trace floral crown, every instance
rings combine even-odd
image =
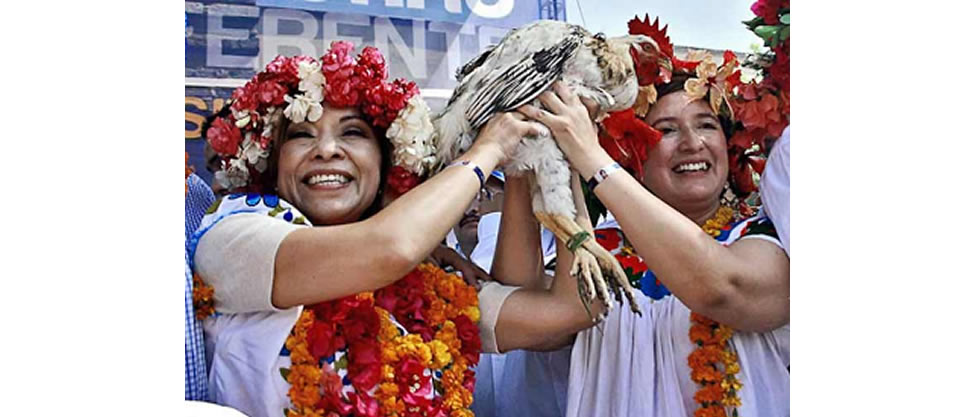
[[[675,56],[673,45],[667,34],[667,25],[660,29],[658,17],[651,25],[648,14],[644,19],[634,18],[628,22],[629,35],[645,35],[652,38],[658,45],[661,55],[659,59],[636,62],[636,73],[640,85],[635,103],[630,109],[609,114],[601,123],[600,144],[619,163],[635,173],[642,173],[642,163],[648,158],[648,151],[659,142],[663,134],[642,121],[657,98],[657,86],[670,83],[675,73],[692,74],[683,85],[685,91],[692,99],[702,99],[710,92],[709,103],[715,114],[725,114],[734,120],[734,112],[731,99],[735,87],[741,84],[737,58],[733,52],[725,51],[723,64],[719,67],[706,51],[689,51],[684,61]]]
[[[307,56],[277,57],[243,86],[234,91],[228,116],[215,118],[205,134],[211,146],[222,159],[221,169],[215,173],[215,179],[228,189],[254,191],[261,186],[258,179],[266,170],[276,131],[284,116],[294,123],[315,122],[322,116],[324,103],[337,108],[358,108],[375,127],[386,129],[386,137],[392,144],[393,165],[385,182],[400,194],[412,188],[437,162],[429,108],[420,96],[415,83],[401,79],[386,82],[387,72],[386,62],[379,50],[369,46],[353,59],[354,46],[349,42],[337,40],[319,60]]]

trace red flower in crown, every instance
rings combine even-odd
[[[266,66],[264,73],[258,74],[259,79],[263,80],[272,81],[282,84],[295,84],[299,82],[297,63],[302,60],[310,60],[310,57],[285,57],[279,55]]]
[[[348,71],[342,74],[347,77],[351,75],[355,64],[355,59],[352,54],[354,51],[354,46],[351,42],[345,41],[336,41],[331,44],[330,49],[327,54],[321,57],[323,73],[335,73],[339,71]]]
[[[399,166],[395,166],[391,168],[387,178],[387,184],[397,195],[402,194],[411,189],[419,183],[419,177],[414,173],[410,172],[404,168]]]
[[[642,175],[642,164],[648,157],[649,149],[656,145],[662,137],[661,133],[636,117],[634,110],[631,108],[623,111],[610,113],[602,123],[603,128],[599,135],[599,143],[611,157],[636,175]]]
[[[249,189],[264,190],[268,185],[251,182],[264,179],[255,168],[264,161],[255,161],[253,154],[244,155],[239,147],[245,131],[265,150],[272,146],[267,117],[272,111],[283,112],[285,117],[294,120],[309,118],[322,111],[317,102],[309,108],[308,100],[310,91],[316,99],[320,91],[325,102],[319,104],[339,108],[360,108],[374,127],[387,129],[407,106],[410,99],[420,92],[415,83],[402,80],[386,81],[388,73],[385,59],[376,47],[365,47],[357,57],[354,46],[351,42],[337,41],[332,43],[329,51],[318,60],[308,56],[285,57],[278,56],[243,86],[233,92],[232,115],[214,123],[215,130],[206,135],[215,138],[214,148],[224,156],[243,161],[226,168],[221,182],[237,191]],[[406,149],[409,155],[423,154],[416,158],[432,157],[430,129],[425,126],[419,129],[401,129],[400,135],[393,140],[395,153]],[[394,192],[402,194],[420,182],[419,172],[425,171],[422,166],[406,161],[404,166],[389,173],[387,179]],[[421,120],[430,115],[425,105],[410,106],[410,112],[403,116],[413,120]],[[307,63],[317,66],[316,62],[320,62],[322,80],[317,73],[307,71]]]
[[[788,7],[788,2],[781,0],[757,0],[751,7],[751,11],[756,15],[762,17],[765,24],[770,25],[775,25],[779,23],[778,12],[781,7]]]
[[[232,93],[233,102],[231,106],[232,109],[237,112],[255,112],[257,109],[258,101],[256,95],[256,84],[253,80]]]
[[[419,93],[419,89],[414,82],[397,79],[390,83],[378,83],[372,86],[366,93],[365,98],[366,104],[363,110],[366,114],[373,118],[376,125],[384,128],[389,126],[396,118],[401,110],[406,106],[409,99]]]
[[[368,46],[363,49],[359,56],[357,71],[357,76],[363,79],[368,83],[379,82],[386,79],[388,75],[385,60],[380,51],[376,47]]]
[[[261,104],[272,106],[278,106],[285,103],[285,96],[288,92],[287,88],[277,82],[267,81],[258,84],[256,91],[256,96]]]
[[[207,139],[210,143],[212,147],[218,154],[225,155],[235,155],[242,139],[240,130],[226,118],[216,118],[210,127],[207,132]]]

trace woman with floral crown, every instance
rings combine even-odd
[[[506,160],[517,139],[535,129],[518,113],[501,114],[487,125],[474,147],[435,176],[420,182],[444,161],[435,161],[428,111],[414,83],[398,79],[388,83],[385,59],[375,48],[365,47],[357,57],[350,42],[334,42],[323,57],[278,57],[233,95],[233,103],[206,127],[206,138],[223,160],[215,179],[235,193],[215,202],[188,245],[194,265],[197,313],[204,321],[209,371],[210,399],[254,417],[303,416],[470,416],[471,393],[482,336],[491,345],[492,334],[479,332],[477,322],[492,330],[497,312],[478,310],[478,297],[490,297],[492,285],[479,293],[458,277],[429,264],[420,265],[459,219],[484,182],[484,175]]]
[[[607,116],[599,134],[590,119],[591,109],[559,82],[539,98],[546,108],[526,106],[518,110],[549,127],[569,161],[615,217],[596,228],[595,239],[617,256],[637,289],[642,316],[592,300],[589,304],[578,303],[579,292],[585,293],[567,271],[572,251],[561,245],[555,281],[549,291],[519,290],[509,295],[497,321],[496,338],[500,350],[526,345],[545,351],[572,344],[565,416],[789,416],[789,259],[767,217],[753,214],[750,206],[734,197],[750,192],[751,170],[760,167],[732,141],[736,129],[733,94],[741,83],[735,55],[727,51],[720,66],[707,53],[691,54],[684,61],[676,58],[666,33],[648,19],[630,21],[630,32],[653,36],[666,56],[665,64],[648,63],[638,68],[638,76],[651,78],[632,109]],[[538,227],[531,212],[530,196],[523,181],[509,175],[494,273],[526,277],[538,276]],[[588,224],[585,202],[579,202],[580,224]],[[518,305],[532,305],[532,314],[518,313]],[[596,326],[592,317],[603,319]]]

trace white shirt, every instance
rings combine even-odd
[[[764,212],[771,220],[774,226],[786,253],[790,255],[790,127],[786,127],[781,138],[776,141],[767,161],[760,183],[760,193]]]

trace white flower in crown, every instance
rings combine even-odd
[[[285,116],[295,123],[300,123],[305,121],[306,119],[311,122],[315,122],[321,117],[323,110],[320,100],[316,100],[303,94],[293,97],[289,95],[285,95],[285,100],[288,104],[284,111]]]
[[[235,125],[239,128],[245,128],[251,120],[250,113],[247,111],[238,111],[231,109],[233,115],[235,121],[236,119]]]
[[[224,188],[231,189],[239,187],[243,187],[247,185],[249,180],[249,172],[243,159],[239,158],[233,158],[229,162],[224,162],[221,170],[215,172],[215,178]]]
[[[436,163],[436,150],[434,146],[434,128],[430,119],[430,110],[426,103],[418,94],[408,100],[407,105],[403,108],[387,130],[386,135],[393,145],[393,163],[421,176]]]
[[[240,157],[245,160],[254,167],[258,172],[264,172],[267,166],[267,159],[270,153],[270,149],[263,149],[257,141],[253,140],[253,133],[248,131],[241,145]]]
[[[261,136],[268,137],[272,137],[273,130],[276,124],[279,108],[273,107],[268,110],[268,112],[262,118],[262,124],[263,128],[262,131]]]
[[[298,66],[298,76],[300,80],[298,85],[298,89],[303,92],[310,100],[319,102],[323,100],[323,90],[325,83],[325,79],[324,75],[321,71],[321,63],[318,61],[299,61]]]

